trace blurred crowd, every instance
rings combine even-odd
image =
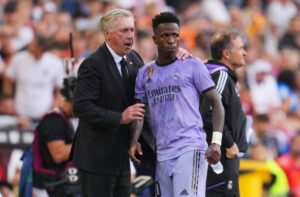
[[[76,75],[77,70],[82,60],[98,47],[104,40],[99,30],[99,21],[102,15],[111,9],[119,7],[131,10],[134,14],[136,25],[136,34],[134,48],[142,57],[146,64],[156,59],[156,52],[152,37],[151,19],[159,12],[168,10],[176,12],[182,21],[181,32],[181,46],[189,51],[194,57],[198,57],[205,62],[210,58],[209,41],[213,33],[224,28],[234,28],[244,33],[247,50],[247,66],[238,70],[238,88],[244,111],[248,116],[253,118],[253,126],[248,135],[250,148],[245,157],[261,161],[272,160],[277,161],[287,175],[290,190],[297,190],[300,197],[300,69],[300,0],[147,0],[9,0],[0,0],[0,112],[2,116],[9,115],[15,117],[20,130],[28,128],[40,120],[45,113],[54,106],[58,106],[61,96],[59,90],[62,84],[62,79],[68,74]],[[7,177],[7,166],[0,164],[0,181],[7,181],[14,186],[18,185],[15,176]],[[72,55],[74,59],[74,66],[70,73],[66,73],[65,65]],[[70,50],[70,32],[72,32],[72,39],[73,51]],[[6,184],[0,184],[0,189]]]

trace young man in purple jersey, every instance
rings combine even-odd
[[[214,164],[218,162],[220,158],[220,150],[224,118],[224,110],[210,75],[203,63],[197,58],[191,58],[184,60],[177,60],[175,55],[178,49],[180,38],[179,34],[180,30],[178,17],[170,12],[162,12],[152,20],[152,24],[154,33],[153,40],[157,46],[158,54],[158,59],[154,62],[139,69],[138,75],[136,80],[135,97],[139,102],[148,103],[152,119],[152,126],[153,132],[156,138],[157,154],[156,179],[156,197],[175,197],[186,196],[201,197],[205,196],[205,192],[207,168],[207,161]],[[210,146],[211,153],[205,156],[205,152],[207,148],[206,135],[202,128],[203,124],[199,109],[199,93],[204,95],[205,98],[210,101],[213,113],[212,120],[214,129],[212,142]],[[131,146],[129,152],[131,158],[137,165],[141,161],[135,156],[136,152],[140,155],[143,155],[138,140],[143,123],[141,120],[133,122],[132,127]]]

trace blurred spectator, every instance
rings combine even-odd
[[[34,36],[34,32],[33,31],[30,27],[25,24],[27,21],[23,17],[22,13],[22,9],[28,9],[28,7],[21,8],[19,5],[18,1],[13,0],[8,2],[5,6],[4,11],[5,9],[5,23],[11,25],[13,28],[15,37],[13,38],[12,42],[12,46],[14,50],[18,50],[22,49],[30,43]]]
[[[279,94],[283,104],[283,108],[287,113],[288,114],[299,114],[299,119],[300,117],[300,98],[296,90],[296,84],[295,80],[296,76],[295,77],[295,72],[291,70],[282,70],[277,79],[278,84],[278,88]]]
[[[203,0],[202,2],[203,10],[204,14],[217,26],[220,25],[223,27],[229,24],[231,20],[230,15],[224,4],[222,0]]]
[[[104,42],[104,39],[103,34],[99,33],[101,32],[95,31],[91,31],[91,32],[87,37],[86,35],[87,43],[87,53],[89,54],[97,49],[100,45],[100,44]]]
[[[86,17],[81,17],[77,18],[75,22],[75,26],[77,30],[82,31],[89,29],[91,29],[95,30],[98,28],[98,24],[104,12],[104,4],[102,1],[92,0],[88,0],[83,6],[85,7],[86,13]]]
[[[296,70],[298,68],[300,61],[299,50],[298,50],[295,48],[282,48],[280,51],[280,59],[281,57],[279,64],[281,70],[287,69]]]
[[[84,39],[83,35],[79,33],[75,33],[73,37],[73,42],[74,58],[75,72],[77,76],[77,73],[79,66],[85,58],[87,54],[87,43],[86,39]]]
[[[2,195],[4,197],[13,197],[15,196],[13,192],[13,186],[9,183],[5,181],[0,181],[0,195]]]
[[[5,4],[10,0],[0,0],[0,25],[3,25],[4,23],[4,8]]]
[[[7,165],[7,181],[12,185],[14,189],[14,193],[17,193],[17,188],[19,183],[20,177],[20,171],[22,166],[22,162],[20,159],[23,153],[23,150],[19,149],[16,149],[12,150],[10,155],[8,164]]]
[[[57,5],[53,2],[55,1],[49,0],[37,0],[33,1],[34,4],[32,10],[32,19],[34,23],[38,23],[44,15],[44,14],[48,13],[52,13],[53,14],[57,12]]]
[[[231,5],[229,8],[229,12],[231,19],[231,23],[230,21],[231,28],[237,29],[238,30],[242,32],[243,32],[245,27],[244,26],[244,22],[243,18],[242,11],[239,7],[235,5]]]
[[[264,30],[266,23],[266,19],[262,11],[262,4],[261,0],[246,0],[246,5],[244,9],[243,10],[243,16],[245,28],[245,32],[247,36],[251,37],[255,35],[262,34],[265,29]]]
[[[290,192],[293,196],[294,197],[300,197],[300,190],[299,192],[300,184],[300,134],[299,132],[292,138],[291,143],[291,151],[281,156],[277,159],[278,164],[282,167],[286,174],[288,179],[290,188]]]
[[[270,2],[267,7],[266,14],[267,18],[271,25],[273,25],[276,29],[278,31],[279,35],[283,35],[291,19],[297,14],[297,10],[296,6],[292,0],[284,0],[276,1],[278,0],[274,0]]]
[[[64,42],[68,42],[69,38],[69,33],[72,32],[72,19],[70,14],[66,12],[61,12],[56,15],[56,30],[53,36],[54,39],[58,41]]]
[[[6,65],[8,65],[12,57],[15,53],[16,51],[13,47],[13,40],[15,37],[14,31],[12,26],[7,24],[4,24],[0,29],[0,45],[1,43],[0,55]]]
[[[243,110],[246,115],[253,115],[254,113],[254,106],[251,97],[251,95],[249,87],[247,80],[246,71],[246,67],[243,67],[236,70],[236,73],[238,77],[237,87],[239,92]],[[249,55],[248,50],[247,53],[246,60]]]
[[[287,30],[284,35],[280,41],[279,45],[279,49],[288,48],[295,48],[299,50],[300,48],[300,15],[298,15],[293,18],[292,18],[290,22]]]
[[[272,66],[269,62],[265,60],[260,59],[255,61],[250,65],[249,65],[247,74],[248,80],[248,82],[250,89],[251,96],[254,106],[255,113],[262,114],[260,113],[265,113],[265,114],[270,112],[274,109],[280,108],[281,106],[281,102],[277,89],[277,85],[275,77],[272,74]]]
[[[275,197],[288,197],[289,187],[288,181],[285,173],[283,170],[277,163],[274,159],[269,158],[267,148],[263,145],[259,143],[251,148],[251,159],[255,160],[256,161],[263,162],[269,170],[271,177],[271,179],[265,182],[263,186],[264,190],[262,196]]]
[[[5,73],[5,80],[3,86],[3,92],[7,98],[2,101],[2,105],[7,106],[7,113],[19,116],[20,126],[29,126],[31,121],[37,121],[53,106],[58,106],[60,99],[59,89],[61,86],[63,81],[64,73],[62,62],[58,57],[48,52],[47,51],[51,45],[52,41],[50,39],[37,35],[28,47],[27,51],[23,51],[16,54],[11,61]],[[12,99],[7,97],[13,97],[13,86],[14,82],[16,86],[16,90],[14,98],[14,105]]]
[[[67,0],[61,0],[60,3],[61,10],[64,12],[67,12],[73,17],[77,16],[79,14],[80,4],[80,0],[71,0],[73,1]]]
[[[206,50],[208,50],[206,45],[209,39],[205,40],[203,43],[203,39],[198,36],[205,35],[212,35],[213,32],[214,34],[214,29],[212,27],[208,18],[204,16],[202,12],[201,11],[201,5],[199,2],[195,2],[191,4],[186,3],[180,10],[180,13],[182,17],[183,23],[181,27],[180,35],[181,39],[181,45],[189,50],[191,50],[195,47],[202,47]]]
[[[41,19],[38,23],[36,23],[35,27],[35,31],[40,34],[45,36],[48,37],[52,36],[57,30],[58,27],[57,26],[56,13],[48,12],[44,12]]]
[[[295,82],[297,94],[300,95],[300,69],[299,67],[296,71],[295,76],[296,74],[295,78]]]
[[[250,138],[250,142],[249,142],[251,147],[258,145],[263,145],[266,151],[266,155],[264,155],[265,159],[274,159],[278,157],[279,151],[278,143],[276,137],[276,132],[271,130],[271,126],[270,121],[268,115],[264,114],[258,114],[260,115],[256,115],[255,114],[253,127],[254,131],[251,137]],[[253,155],[252,151],[250,155]]]
[[[156,47],[153,42],[152,38],[149,34],[149,36],[146,35],[145,37],[141,38],[138,42],[137,46],[137,50],[144,61],[145,64],[148,64],[155,60],[157,56],[156,51]]]

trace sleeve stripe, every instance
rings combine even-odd
[[[221,97],[223,91],[228,77],[228,73],[224,71],[220,71],[220,76],[217,83],[217,88],[216,86],[217,91]]]

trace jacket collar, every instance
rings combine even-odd
[[[109,43],[105,43],[106,45],[106,46],[111,54],[116,64],[120,63],[120,62],[122,59],[123,58],[127,59],[126,58],[126,56],[123,56],[123,57],[117,54],[108,44]]]
[[[207,68],[211,75],[214,71],[223,70],[224,70],[228,72],[231,77],[232,77],[235,82],[237,82],[237,77],[236,73],[227,66],[224,64],[216,60],[212,59],[208,60],[205,64]]]

